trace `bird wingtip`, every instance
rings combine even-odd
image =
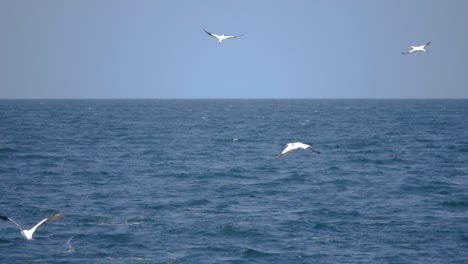
[[[9,218],[5,216],[1,215],[0,214],[0,219],[1,219],[5,221],[9,221]]]
[[[64,216],[64,212],[59,212],[61,213],[58,213],[48,218],[47,217],[47,221],[54,221],[59,219],[63,217]]]

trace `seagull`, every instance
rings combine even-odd
[[[60,213],[59,213],[44,219],[37,224],[33,227],[31,229],[27,230],[22,229],[20,225],[18,224],[13,220],[5,216],[0,215],[0,219],[4,220],[5,221],[9,221],[15,224],[20,230],[21,235],[27,240],[31,241],[32,239],[33,241],[33,235],[37,228],[47,221],[54,221],[59,219],[63,217],[64,215],[64,213],[62,212]]]
[[[311,146],[300,142],[296,142],[294,143],[290,143],[286,144],[285,149],[274,159],[277,159],[281,158],[287,154],[296,150],[300,148],[303,149],[308,149],[318,154],[322,153],[321,152],[312,148]]]
[[[409,54],[415,52],[426,52],[425,48],[431,44],[430,40],[429,42],[423,45],[419,46],[410,46],[411,50],[407,52],[402,52],[402,54]]]
[[[224,35],[226,34],[220,35],[214,34],[209,32],[204,29],[203,29],[207,34],[218,39],[218,44],[221,44],[223,40],[228,39],[236,38],[239,37],[243,36],[243,34],[241,35],[236,36]]]

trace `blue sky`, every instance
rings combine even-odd
[[[55,0],[0,0],[0,98],[431,98],[468,98],[468,1],[461,0],[439,1],[363,1],[335,0],[313,1],[243,1],[199,1],[191,0],[181,1]],[[221,34],[246,34],[242,37],[226,41],[221,45],[203,32],[203,28],[211,32]],[[432,40],[427,53],[401,55],[411,45],[421,45]]]

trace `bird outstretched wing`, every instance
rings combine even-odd
[[[16,225],[21,231],[22,229],[22,227],[20,225],[10,218],[2,215],[0,215],[0,219],[4,220],[5,221],[9,221]]]
[[[64,216],[64,212],[61,212],[59,213],[47,218],[47,221],[55,221],[63,217]]]
[[[309,146],[308,149],[317,154],[321,154],[321,152]]]
[[[39,226],[40,226],[46,222],[51,221],[55,221],[63,217],[64,215],[64,213],[62,212],[59,213],[49,217],[42,220],[32,228],[28,231],[31,231],[31,236]]]
[[[279,154],[276,158],[275,156],[275,160],[282,158],[285,154]]]
[[[216,38],[216,35],[209,32],[204,29],[203,30],[204,32],[209,35]]]
[[[278,159],[283,157],[284,156],[288,153],[296,149],[294,147],[293,148],[291,144],[287,144],[285,148],[275,159]]]
[[[240,34],[242,35],[232,36],[226,36],[226,40],[227,39],[237,38],[242,36],[245,34]]]

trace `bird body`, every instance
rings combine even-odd
[[[243,35],[235,36],[228,35],[222,34],[223,35],[214,34],[209,32],[204,29],[203,29],[205,33],[206,33],[211,36],[218,39],[218,44],[221,44],[223,40],[235,38],[242,36]]]
[[[409,54],[415,52],[426,52],[426,49],[424,49],[432,43],[430,42],[429,42],[425,44],[420,46],[410,46],[411,50],[407,52],[402,52],[402,54]]]
[[[307,149],[318,154],[322,153],[321,152],[312,148],[310,145],[299,142],[295,142],[293,143],[288,143],[285,145],[285,149],[274,159],[278,159],[281,158],[287,154],[294,151],[298,149]]]
[[[16,225],[19,229],[22,236],[27,240],[33,240],[33,235],[37,228],[43,224],[48,221],[54,221],[59,219],[63,217],[65,213],[61,212],[50,217],[44,219],[40,221],[40,222],[30,229],[29,230],[23,229],[22,228],[20,225],[10,218],[5,216],[0,215],[0,219],[4,220],[5,221],[9,221]]]

